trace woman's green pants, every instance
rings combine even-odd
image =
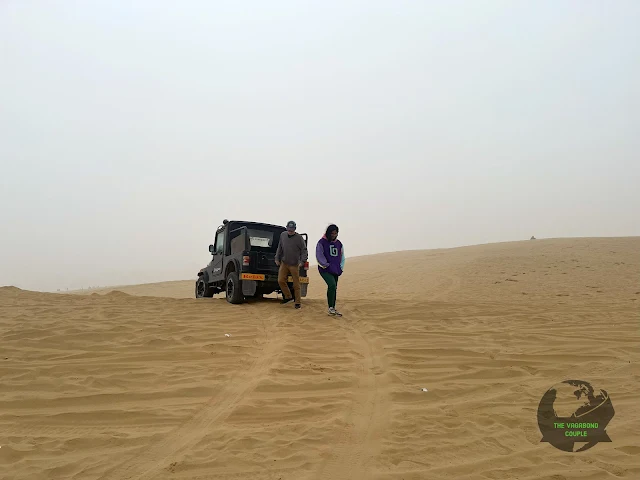
[[[320,273],[326,283],[328,287],[327,292],[327,296],[328,306],[331,308],[335,308],[336,302],[337,291],[338,275],[325,272]]]

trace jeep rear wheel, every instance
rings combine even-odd
[[[237,272],[232,272],[227,276],[226,285],[226,298],[229,303],[236,304],[241,304],[244,300],[244,296],[242,292],[242,288]]]

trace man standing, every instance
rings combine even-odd
[[[290,274],[293,280],[295,299],[295,309],[301,308],[301,292],[299,276],[299,268],[304,265],[308,258],[308,254],[307,247],[303,238],[296,231],[296,223],[290,220],[287,224],[287,230],[281,234],[275,258],[275,262],[279,267],[278,282],[283,294],[282,304],[288,303],[292,300],[291,293],[287,283],[287,278]]]

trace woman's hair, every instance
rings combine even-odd
[[[328,226],[325,233],[326,238],[329,239],[330,237],[331,232],[334,231],[339,232],[339,228],[334,224],[332,224]]]

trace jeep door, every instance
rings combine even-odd
[[[209,269],[209,281],[218,281],[223,280],[223,264],[225,245],[226,229],[217,232],[216,238],[214,244],[214,248],[212,260]]]

